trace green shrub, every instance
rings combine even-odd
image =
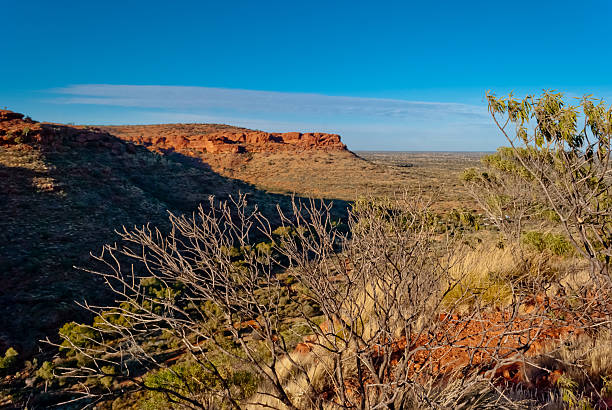
[[[455,227],[460,227],[477,230],[480,228],[479,217],[468,210],[460,209],[454,209],[448,214],[449,224]]]
[[[536,231],[531,231],[524,234],[521,239],[522,243],[526,245],[534,248],[541,252],[548,251],[556,255],[562,256],[565,255],[571,255],[573,252],[573,248],[570,242],[563,235],[551,233],[544,233]]]
[[[141,279],[141,285],[145,290],[145,295],[156,297],[162,299],[169,299],[174,300],[182,295],[185,287],[183,283],[179,282],[175,282],[169,285],[169,286],[165,284],[160,280],[154,277],[150,277]]]
[[[60,350],[68,351],[68,354],[74,354],[74,346],[79,347],[84,347],[91,346],[98,338],[99,334],[89,327],[75,322],[70,322],[65,324],[60,328],[59,333],[63,340]]]
[[[480,176],[479,172],[474,168],[466,168],[462,173],[460,177],[460,180],[467,182],[469,182],[477,180]]]
[[[4,357],[0,357],[0,375],[8,374],[10,372],[15,369],[18,361],[18,352],[14,348],[10,347],[5,351]]]
[[[559,216],[554,210],[540,206],[538,210],[538,212],[539,216],[543,218],[552,222],[557,222],[557,223],[561,221]]]
[[[152,300],[147,300],[142,303],[142,307],[161,315],[165,304],[169,301],[180,306],[184,306],[181,302],[184,293],[185,285],[178,281],[166,284],[157,278],[153,277],[150,277],[141,279],[141,285],[145,291],[142,293]],[[126,306],[129,311],[133,310],[133,306]]]
[[[256,252],[257,251],[259,256],[262,257],[266,257],[271,255],[274,247],[275,246],[274,242],[260,242],[255,245]]]
[[[48,361],[44,361],[42,365],[35,373],[36,376],[46,381],[52,381],[55,377],[53,370],[54,368],[52,363]]]
[[[117,370],[115,366],[103,366],[101,369],[102,373],[106,376],[101,377],[99,380],[100,385],[101,385],[108,389],[112,386],[114,378],[114,376],[118,375],[119,372]]]
[[[93,326],[98,329],[109,330],[109,325],[115,325],[125,327],[131,327],[131,323],[129,320],[129,318],[122,314],[120,310],[116,309],[112,309],[102,312],[99,316],[94,317]],[[128,303],[123,302],[120,307],[124,308],[130,307]]]
[[[296,234],[295,229],[291,227],[287,226],[280,226],[271,232],[273,234],[280,237],[293,236]]]
[[[211,403],[217,398],[224,388],[222,381],[212,370],[194,362],[181,362],[170,367],[147,375],[144,382],[147,387],[153,389],[160,388],[169,389],[187,397],[191,397],[208,398],[207,402]],[[254,394],[259,381],[256,375],[245,370],[234,370],[231,363],[215,363],[215,366],[220,372],[235,398],[244,399]],[[167,400],[168,396],[164,393],[149,392],[144,408],[168,408],[170,404]],[[179,400],[179,397],[170,397],[175,400]]]
[[[515,153],[512,147],[499,147],[496,153],[484,156],[481,161],[484,165],[491,169],[501,171],[505,173],[517,175],[528,180],[533,178],[529,172],[516,157],[517,154],[523,158],[539,154],[534,149],[518,148]]]
[[[231,258],[234,259],[241,258],[243,255],[243,250],[237,247],[222,247],[221,250],[227,255]]]
[[[557,386],[561,394],[562,401],[568,408],[573,409],[589,410],[593,408],[588,399],[582,396],[578,389],[578,383],[567,376],[563,374],[557,381]]]

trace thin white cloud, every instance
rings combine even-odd
[[[339,133],[351,149],[442,150],[491,150],[504,143],[492,124],[484,105],[346,96],[201,87],[82,84],[50,90],[51,98],[46,102],[75,105],[70,118],[80,123],[111,124],[142,124],[180,122],[224,123],[274,132],[298,131],[303,132],[313,131]]]
[[[95,84],[81,84],[50,90],[58,96],[52,100],[57,103],[72,104],[100,105],[177,110],[187,110],[203,114],[229,113],[279,117],[283,115],[302,118],[336,118],[340,121],[347,118],[362,119],[384,119],[396,121],[409,120],[427,120],[438,119],[443,121],[460,119],[478,121],[487,118],[485,107],[457,103],[412,101],[396,99],[332,96],[318,94],[278,92],[204,87],[119,85]]]

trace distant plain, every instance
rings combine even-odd
[[[224,176],[238,179],[270,192],[350,201],[364,195],[379,196],[392,196],[406,192],[412,194],[419,193],[436,197],[435,208],[441,210],[450,210],[460,206],[473,206],[472,201],[459,178],[464,169],[479,166],[481,157],[487,153],[481,152],[432,152],[372,151],[342,152],[315,152],[296,153],[256,153],[240,158],[236,156],[204,155],[203,160],[211,165],[213,170]]]

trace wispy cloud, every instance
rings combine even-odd
[[[412,101],[399,99],[313,94],[202,87],[82,84],[49,90],[50,102],[75,105],[70,115],[80,112],[80,116],[71,120],[86,123],[110,124],[185,122],[218,122],[276,132],[293,131],[315,131],[339,133],[351,149],[444,150],[480,150],[493,149],[503,141],[496,136],[484,106],[447,102]]]
[[[59,95],[53,101],[68,104],[86,104],[165,109],[198,111],[202,113],[225,111],[238,114],[283,115],[306,117],[327,117],[384,118],[396,120],[448,116],[474,119],[487,116],[483,107],[456,103],[411,101],[397,99],[332,96],[319,94],[279,92],[203,87],[119,85],[93,84],[83,84],[50,90]]]

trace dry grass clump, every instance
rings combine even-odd
[[[515,294],[519,287],[525,291],[532,291],[536,293],[547,291],[551,294],[559,290],[559,286],[580,283],[582,278],[589,277],[584,261],[571,257],[561,257],[554,255],[521,248],[518,244],[497,244],[492,241],[488,241],[474,246],[463,245],[455,254],[455,259],[451,264],[450,273],[452,278],[462,278],[457,283],[446,295],[444,299],[444,306],[452,306],[460,299],[463,308],[470,308],[476,299],[481,302],[494,307],[506,307],[515,301]]]
[[[334,392],[334,386],[332,381],[337,365],[334,361],[334,355],[321,346],[310,343],[307,352],[299,351],[292,352],[278,362],[277,367],[278,375],[284,383],[284,389],[294,405],[299,408],[311,408],[316,405],[316,399],[313,403],[313,397],[319,392]],[[275,391],[271,388],[259,392],[248,400],[246,408],[251,409],[271,408],[280,409],[290,408],[276,397]],[[342,372],[349,378],[357,378],[357,370],[354,365],[355,361],[345,360],[342,364]],[[319,404],[325,408],[338,408],[325,400],[321,400]],[[300,368],[307,369],[303,374]]]
[[[568,377],[586,386],[586,378],[593,380],[604,381],[612,376],[612,334],[607,330],[593,336],[585,334],[576,336],[565,342],[558,351],[559,361],[567,365]]]
[[[515,250],[510,247],[499,248],[493,245],[481,245],[474,249],[466,246],[457,253],[461,255],[451,266],[451,277],[461,279],[446,295],[444,299],[444,306],[454,306],[460,299],[466,309],[476,297],[487,304],[506,306],[512,301],[512,280],[522,268],[522,264],[517,260]]]
[[[556,344],[547,345],[547,351],[543,353],[534,360],[534,365],[531,369],[531,378],[535,379],[537,374],[543,370],[550,372],[557,371],[576,384],[579,391],[597,393],[604,389],[608,395],[612,394],[612,383],[609,383],[612,379],[612,333],[607,329],[600,332],[575,334]]]

